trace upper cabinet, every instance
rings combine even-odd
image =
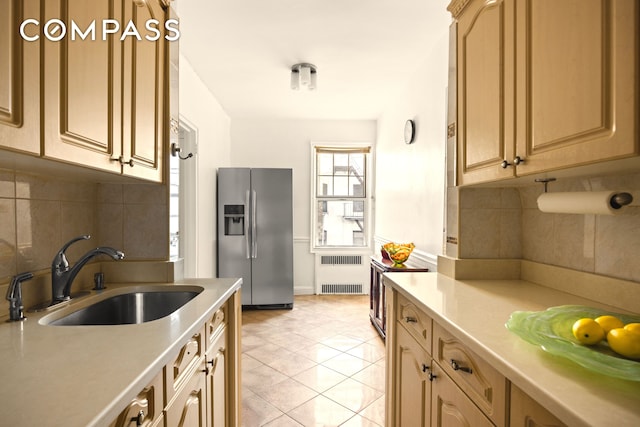
[[[1,55],[7,59],[0,64],[0,125],[0,146],[40,155],[47,158],[95,169],[158,182],[163,180],[164,147],[168,133],[168,45],[165,24],[169,12],[162,0],[95,0],[91,1],[61,0],[10,0],[3,3],[0,21],[5,23],[0,32]],[[19,28],[26,18],[32,20],[21,28],[31,41],[23,40]]]
[[[503,179],[638,155],[638,49],[638,3],[633,0],[535,0],[454,0],[448,7],[457,22],[457,119],[458,183],[462,185]]]
[[[108,171],[121,172],[122,166],[119,161],[122,141],[122,74],[122,43],[112,35],[103,41],[100,26],[96,29],[96,34],[85,39],[78,37],[74,41],[69,34],[58,42],[42,37],[44,48],[44,95],[43,104],[44,116],[43,127],[44,133],[43,156]],[[117,9],[122,3],[112,0],[96,0],[89,3],[67,0],[45,0],[44,5],[44,23],[56,18],[68,24],[73,20],[80,28],[85,29],[93,22],[101,23],[108,19],[118,21],[123,12]]]
[[[0,147],[22,152],[40,154],[40,112],[39,108],[40,90],[40,68],[39,41],[27,42],[22,39],[19,32],[19,27],[25,16],[39,16],[39,0],[8,0],[0,2]]]

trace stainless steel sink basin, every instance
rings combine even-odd
[[[49,321],[43,320],[45,324],[59,326],[90,325],[107,325],[138,324],[159,319],[169,315],[197,296],[203,289],[198,287],[189,287],[185,290],[178,286],[168,286],[163,290],[143,290],[139,288],[135,291],[112,296],[73,312],[62,317],[56,316],[54,320]]]

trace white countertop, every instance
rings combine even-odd
[[[640,426],[640,382],[622,380],[595,373],[565,358],[552,355],[520,338],[504,326],[513,311],[541,311],[553,306],[575,304],[602,308],[621,313],[625,311],[579,297],[521,280],[455,280],[438,273],[387,273],[383,282],[408,298],[451,333],[499,370],[510,380],[569,426]]]
[[[158,373],[171,357],[240,286],[240,279],[190,279],[175,283],[109,284],[106,292],[128,286],[141,287],[156,285],[193,285],[205,288],[200,294],[169,316],[150,322],[134,325],[98,326],[51,326],[40,324],[39,320],[52,312],[26,313],[26,322],[0,322],[0,425],[16,427],[49,426],[107,426],[119,413]],[[72,302],[66,307],[83,307],[102,297],[98,291]]]

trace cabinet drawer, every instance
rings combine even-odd
[[[225,304],[219,308],[205,324],[206,344],[206,351],[209,351],[212,347],[217,337],[223,329],[227,322],[227,304]]]
[[[162,394],[162,373],[160,372],[130,403],[110,425],[110,427],[147,426],[161,425],[157,421],[162,419],[162,411],[163,407]]]
[[[401,324],[404,325],[409,332],[428,353],[431,354],[432,344],[432,319],[428,316],[402,295],[396,292],[397,300],[396,320]]]
[[[166,365],[164,370],[165,380],[165,402],[169,402],[183,385],[189,378],[194,369],[198,367],[203,359],[204,353],[205,328],[203,326],[199,332],[193,335],[185,345],[184,344],[175,357]]]
[[[454,381],[498,427],[505,426],[507,379],[496,370],[449,333],[438,324],[434,324],[434,358],[437,362],[449,375]]]

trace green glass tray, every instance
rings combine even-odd
[[[584,317],[594,318],[607,314],[616,316],[626,324],[629,323],[640,322],[640,316],[616,313],[591,307],[574,305],[565,305],[553,307],[540,312],[520,311],[513,312],[505,325],[508,329],[528,342],[538,346],[549,353],[567,358],[588,369],[599,373],[618,378],[636,381],[640,381],[640,362],[625,358],[613,352],[605,341],[593,346],[581,345],[572,334],[572,326],[575,321]]]

